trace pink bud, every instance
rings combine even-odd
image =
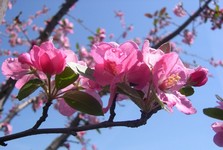
[[[200,86],[204,85],[207,81],[208,80],[207,76],[208,70],[204,68],[200,67],[196,68],[198,69],[194,69],[196,70],[190,74],[189,80],[189,84],[193,86]]]
[[[48,41],[41,44],[40,47],[35,45],[34,46],[31,50],[30,53],[31,58],[33,65],[36,69],[45,73],[46,74],[53,75],[61,73],[64,69],[66,64],[65,63],[66,53],[65,55],[64,51],[56,49],[51,41]]]

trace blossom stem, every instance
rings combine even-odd
[[[51,107],[52,101],[50,100],[49,99],[43,108],[43,110],[42,115],[36,123],[32,128],[33,129],[38,129],[43,122],[45,121],[48,116],[48,112],[50,105]]]

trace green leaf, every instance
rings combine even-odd
[[[218,100],[223,101],[223,98],[216,94],[215,96]]]
[[[76,43],[76,49],[79,50],[80,48],[80,47],[79,43]]]
[[[191,86],[187,86],[181,89],[180,90],[179,92],[183,95],[188,96],[190,96],[194,94],[194,90]]]
[[[73,83],[78,79],[79,75],[74,72],[70,67],[66,67],[63,72],[57,75],[56,74],[55,81],[56,87],[57,89],[61,89],[64,88]]]
[[[99,34],[100,32],[100,28],[97,28],[96,33]]]
[[[21,100],[25,98],[31,94],[40,87],[43,83],[41,80],[37,79],[31,79],[33,80],[29,80],[26,84],[23,85],[21,89],[20,89],[18,94],[17,97],[20,101]]]
[[[71,107],[79,111],[92,115],[98,116],[102,116],[103,114],[102,107],[100,103],[94,97],[89,94],[82,91],[73,91],[64,94],[63,97],[64,98],[66,103]]]
[[[143,109],[143,100],[144,94],[143,92],[132,88],[128,85],[124,83],[119,83],[118,85],[117,83],[118,91],[119,93],[127,95],[140,109]]]
[[[71,68],[74,72],[78,73],[83,76],[89,79],[94,80],[94,79],[93,75],[94,71],[93,69],[86,67],[88,66],[81,65],[77,63],[72,62],[68,62],[69,67],[71,67]]]
[[[203,108],[203,113],[208,116],[216,119],[223,120],[223,110],[219,108],[205,108],[204,110]]]
[[[94,39],[94,37],[93,36],[89,36],[88,39],[89,41],[93,41]]]
[[[156,27],[157,27],[158,21],[158,19],[154,19],[153,21],[153,25]]]

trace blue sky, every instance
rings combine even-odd
[[[205,116],[202,112],[203,108],[216,106],[216,102],[215,94],[223,95],[223,67],[213,68],[208,62],[185,55],[181,55],[182,59],[189,62],[196,59],[197,63],[208,68],[210,72],[214,77],[209,79],[208,83],[204,87],[196,88],[195,94],[189,98],[197,109],[197,114],[189,116],[181,113],[175,109],[173,113],[169,113],[163,110],[159,112],[149,119],[147,125],[134,129],[121,127],[109,129],[103,129],[101,135],[95,131],[91,131],[86,135],[90,139],[90,143],[96,144],[99,150],[121,150],[125,149],[132,150],[149,150],[147,149],[158,150],[168,149],[175,150],[192,150],[196,149],[209,150],[221,150],[215,145],[212,140],[214,133],[211,129],[211,124],[217,120]],[[133,24],[134,29],[125,40],[129,40],[135,37],[145,37],[152,26],[151,21],[143,15],[148,12],[153,12],[157,9],[160,9],[166,5],[170,15],[176,23],[180,24],[185,19],[180,19],[173,16],[172,9],[179,0],[130,0],[98,0],[92,1],[84,0],[80,0],[70,14],[82,20],[87,27],[94,31],[99,27],[105,28],[107,35],[113,32],[117,38],[123,30],[119,23],[118,19],[114,17],[114,10],[122,10],[125,14],[126,25]],[[210,31],[210,24],[197,27],[197,36],[193,45],[189,46],[182,45],[183,49],[200,57],[209,59],[211,57],[218,59],[223,59],[222,40],[223,30]],[[15,16],[22,10],[23,13],[21,17],[23,19],[39,10],[43,4],[50,8],[50,12],[44,17],[48,18],[57,11],[58,7],[64,1],[60,0],[55,1],[53,6],[52,1],[48,0],[31,1],[27,0],[17,0],[15,7],[6,13],[6,21]],[[9,145],[2,149],[9,150],[17,149],[28,150],[44,149],[51,141],[51,139],[58,135],[42,135],[38,136],[33,136],[8,142]],[[27,108],[15,118],[12,122],[14,133],[28,128],[32,126],[35,120],[41,115],[41,111],[33,113]],[[126,106],[117,108],[117,120],[135,119],[140,117],[138,108],[130,101],[124,101],[120,103]],[[72,49],[74,50],[77,42],[81,45],[87,45],[87,37],[91,34],[74,22],[74,33],[71,38]],[[62,116],[52,108],[47,122],[43,124],[43,127],[64,127],[66,118]],[[198,1],[188,0],[184,0],[184,6],[191,11],[198,7]],[[72,149],[80,149],[80,145],[72,144]],[[16,47],[15,49],[21,51],[26,51],[27,48]],[[8,44],[3,42],[1,48],[8,48]],[[37,23],[43,26],[43,17]],[[172,41],[182,41],[179,36]],[[172,26],[167,32],[171,32],[176,27]],[[7,109],[10,109],[11,104],[7,103]],[[1,57],[0,59],[1,63],[6,57]],[[37,35],[31,35],[34,39]],[[0,75],[2,81],[4,77]],[[70,140],[74,140],[73,136]]]

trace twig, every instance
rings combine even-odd
[[[96,33],[89,28],[80,21],[80,20],[69,14],[66,15],[69,16],[71,18],[80,25],[80,26],[91,34],[94,35],[96,35]]]
[[[37,100],[36,96],[35,98],[30,99],[26,101],[25,101],[17,106],[15,106],[17,107],[13,109],[0,123],[0,129],[2,124],[3,123],[10,123],[13,118],[21,111],[28,106],[33,102]]]
[[[51,20],[47,25],[45,29],[40,35],[37,39],[40,39],[42,43],[43,42],[47,40],[48,40],[49,37],[58,23],[62,18],[69,10],[78,0],[66,0],[66,1],[62,6],[60,10],[53,16]]]
[[[42,115],[36,123],[32,128],[33,129],[38,129],[43,122],[45,121],[48,116],[48,112],[50,105],[51,107],[52,102],[50,101],[48,101],[43,108],[43,110]]]
[[[194,20],[195,20],[195,18],[199,16],[199,15],[208,5],[212,0],[207,0],[204,5],[197,10],[191,17],[188,18],[190,19],[188,19],[178,28],[170,34],[162,39],[162,40],[152,47],[157,48],[158,48],[163,44],[171,40],[172,39],[182,31]]]
[[[116,94],[113,100],[112,104],[110,108],[110,116],[108,120],[108,122],[113,122],[113,121],[115,117],[116,113],[115,114],[116,101],[118,94]]]

